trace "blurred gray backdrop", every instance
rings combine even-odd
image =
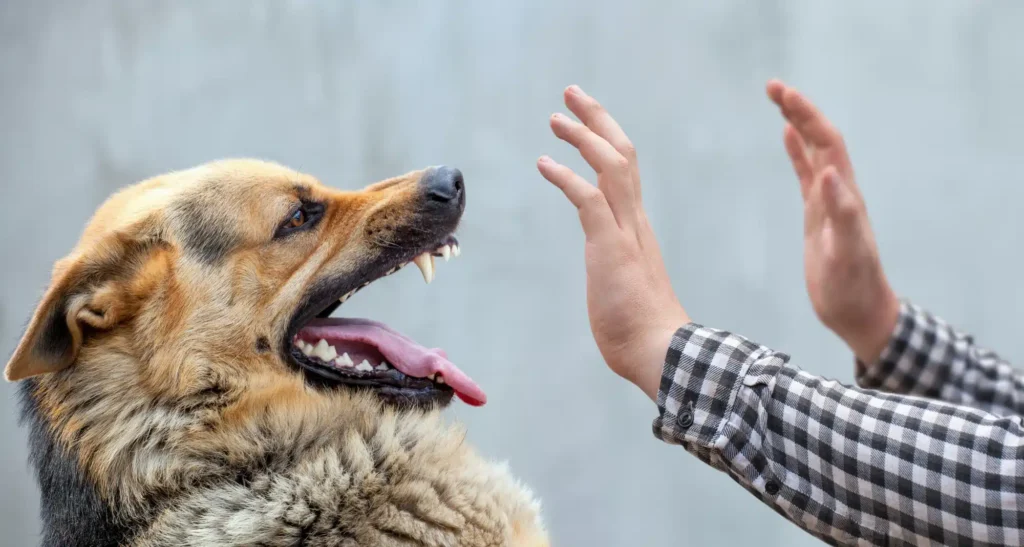
[[[890,276],[898,289],[1012,358],[1023,359],[1021,265],[1024,129],[1024,2],[974,2],[656,1],[288,1],[148,2],[7,0],[0,5],[0,297],[0,349],[8,356],[47,281],[52,262],[70,249],[94,208],[115,189],[152,175],[228,156],[255,156],[279,161],[347,189],[433,163],[460,166],[468,180],[462,258],[441,265],[438,280],[427,288],[414,269],[381,281],[345,306],[345,314],[381,318],[426,344],[441,346],[490,393],[485,409],[454,405],[451,417],[468,423],[471,440],[487,455],[506,460],[540,494],[556,545],[664,546],[691,545],[814,545],[816,541],[678,447],[664,445],[651,436],[655,405],[604,367],[589,333],[583,290],[582,235],[573,208],[535,172],[534,161],[543,152],[586,172],[576,154],[548,133],[548,114],[560,109],[563,86],[577,82],[607,105],[638,145],[648,207],[679,294],[696,321],[729,329],[788,352],[804,368],[849,383],[854,365],[846,349],[816,321],[803,289],[801,200],[781,144],[782,122],[761,91],[766,78],[781,77],[805,90],[845,130]],[[2,385],[0,396],[0,545],[34,545],[38,538],[37,492],[26,466],[25,432],[17,426],[14,386]]]

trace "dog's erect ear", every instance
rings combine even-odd
[[[140,281],[135,275],[160,244],[159,240],[148,238],[140,239],[136,230],[131,234],[113,233],[88,244],[82,244],[68,257],[58,262],[54,270],[53,280],[37,308],[24,334],[5,369],[5,376],[8,381],[15,381],[46,373],[63,370],[74,363],[86,337],[92,332],[111,329],[135,313]]]

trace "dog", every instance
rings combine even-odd
[[[370,320],[330,317],[357,290],[411,263],[419,267],[428,284],[434,277],[434,259],[460,254],[455,232],[465,208],[465,183],[459,170],[441,166],[418,170],[353,191],[331,189],[310,176],[269,161],[236,159],[216,161],[145,180],[112,194],[94,214],[71,253],[55,263],[51,281],[4,371],[8,381],[20,381],[22,418],[29,430],[31,459],[41,491],[43,546],[488,546],[543,547],[550,545],[536,497],[501,464],[486,460],[466,444],[464,429],[446,422],[440,414],[455,396],[474,406],[485,403],[485,393],[438,349],[427,349],[385,325]]]

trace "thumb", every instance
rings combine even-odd
[[[841,179],[837,169],[833,166],[829,166],[822,172],[822,197],[826,214],[842,231],[855,230],[858,226],[858,222],[860,214],[860,207],[858,199]]]

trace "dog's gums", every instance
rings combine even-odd
[[[478,406],[485,404],[486,396],[476,383],[449,361],[443,350],[426,348],[384,324],[364,319],[328,317],[335,308],[375,279],[371,279],[346,293],[311,320],[301,326],[290,342],[290,357],[303,371],[312,383],[329,386],[342,385],[375,389],[378,395],[388,403],[414,405],[448,404],[455,393],[467,404]],[[419,253],[412,260],[420,270],[426,283],[430,283],[435,277],[434,256],[447,260],[462,253],[454,236],[448,236],[432,251]],[[410,262],[402,261],[379,277],[391,275]]]

